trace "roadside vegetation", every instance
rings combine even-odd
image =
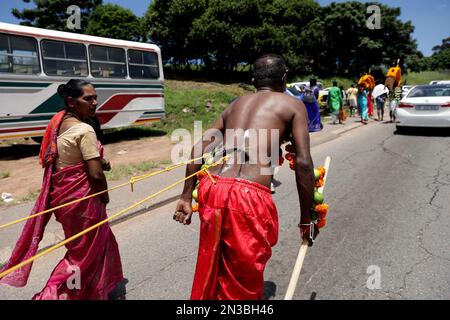
[[[146,161],[138,163],[124,165],[120,165],[111,169],[111,171],[105,173],[108,181],[116,181],[124,178],[128,178],[135,175],[141,175],[139,174],[149,173],[152,169],[161,168],[161,169],[170,164],[171,164],[171,160],[165,160],[156,162],[150,161]]]
[[[233,99],[242,95],[249,91],[244,89],[237,84],[228,85],[217,83],[209,83],[186,81],[169,81],[165,82],[165,104],[166,118],[160,122],[152,125],[152,128],[162,130],[169,134],[175,129],[182,128],[193,131],[194,121],[202,121],[204,129],[212,123],[228,105]]]
[[[436,80],[450,80],[450,70],[446,71],[430,71],[416,72],[412,72],[404,76],[403,83],[409,85],[427,84],[431,81]]]
[[[0,179],[2,179],[10,177],[10,171],[4,171],[0,172]]]

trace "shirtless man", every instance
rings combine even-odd
[[[221,132],[224,140],[202,141],[201,151],[210,150],[221,143],[228,146],[229,130],[243,133],[246,139],[248,130],[265,130],[269,133],[265,142],[259,140],[244,147],[244,163],[235,160],[230,164],[211,168],[211,173],[215,183],[207,175],[201,177],[198,191],[199,213],[201,223],[199,249],[191,299],[221,299],[230,300],[261,299],[263,291],[263,273],[266,264],[271,255],[271,247],[276,244],[278,236],[278,218],[269,187],[273,176],[269,169],[277,165],[260,160],[254,162],[248,161],[252,154],[262,152],[271,157],[274,149],[278,154],[279,146],[286,141],[291,140],[296,151],[296,160],[295,173],[300,206],[300,232],[302,239],[307,239],[312,246],[310,231],[316,236],[318,232],[311,223],[310,210],[313,204],[314,184],[313,164],[310,153],[307,112],[303,102],[285,94],[286,87],[287,69],[282,58],[275,55],[266,55],[256,60],[253,66],[255,93],[243,96],[233,102],[214,123],[210,130]],[[184,189],[173,219],[184,224],[190,224],[192,212],[192,193],[196,184],[195,176],[185,182]],[[186,177],[200,170],[201,164],[190,163],[187,167]],[[195,146],[190,157],[199,157],[195,152]],[[239,146],[233,150],[242,151]]]

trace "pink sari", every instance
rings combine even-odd
[[[45,287],[32,298],[36,300],[84,299],[108,299],[108,295],[118,284],[124,280],[118,246],[114,236],[108,224],[105,224],[66,244],[67,253],[54,269]],[[41,192],[31,213],[33,214],[88,195],[95,193],[87,173],[87,165],[83,162],[76,165],[66,167],[55,173],[54,164],[57,154],[56,141],[58,129],[64,115],[64,111],[57,114],[51,121],[45,134],[40,155],[41,162],[45,169]],[[101,202],[100,197],[94,197],[55,211],[56,220],[62,224],[66,239],[95,224],[107,218],[105,204]],[[35,255],[38,249],[39,243],[42,239],[45,227],[51,216],[51,212],[28,220],[8,262],[2,270],[3,271]],[[32,263],[21,268],[0,279],[0,283],[18,287],[25,286],[31,271]],[[101,156],[104,149],[99,145]]]

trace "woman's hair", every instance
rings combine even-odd
[[[62,84],[58,87],[57,91],[59,95],[63,98],[66,106],[68,106],[67,103],[67,97],[71,97],[75,99],[79,97],[83,94],[83,87],[87,85],[91,85],[91,83],[87,81],[78,79],[70,79],[66,84]]]

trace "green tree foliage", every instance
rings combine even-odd
[[[92,14],[86,29],[84,33],[97,36],[118,39],[137,41],[144,40],[145,34],[143,27],[144,23],[143,19],[136,17],[133,12],[118,5],[110,4],[107,4],[96,7]]]
[[[36,7],[32,9],[24,9],[21,11],[15,8],[12,10],[12,14],[21,21],[21,25],[31,26],[48,29],[63,31],[82,32],[90,19],[92,12],[97,6],[102,4],[102,0],[79,0],[75,1],[71,0],[33,0]],[[66,23],[69,16],[66,12],[68,7],[72,5],[77,5],[81,10],[81,24],[82,30],[73,30],[67,29]],[[30,3],[31,0],[22,0],[26,3]]]
[[[195,41],[189,37],[194,20],[202,16],[206,9],[207,0],[154,0],[151,3],[145,15],[146,26],[145,27],[151,40],[161,46],[164,60],[180,64],[185,64],[190,59],[200,58],[199,49],[194,44]]]
[[[390,65],[399,58],[404,61],[411,56],[421,60],[415,41],[411,37],[415,27],[409,22],[399,21],[400,9],[377,3],[346,2],[342,3],[333,3],[322,8],[315,0],[186,0],[153,0],[149,8],[146,17],[151,39],[162,47],[165,60],[177,63],[185,63],[190,59],[202,59],[207,67],[217,70],[232,70],[241,63],[251,63],[257,56],[268,52],[281,54],[294,72],[305,74],[316,74],[321,76],[338,75],[350,75],[355,76],[363,72],[368,72],[371,66],[383,64]],[[368,13],[367,6],[371,4],[377,4],[381,10],[381,29],[370,30],[367,26]]]
[[[434,47],[433,50],[433,54],[429,59],[429,64],[428,69],[431,70],[450,70],[450,37],[446,37],[448,38],[442,40],[442,44]]]
[[[428,57],[424,57],[420,52],[418,54],[409,56],[406,62],[409,70],[416,72],[425,71],[446,70],[450,70],[450,37],[443,39],[441,44],[432,48],[433,52],[432,56]]]
[[[144,41],[148,38],[161,47],[164,62],[188,68],[191,60],[201,60],[205,69],[211,71],[231,71],[251,63],[260,55],[266,53],[276,53],[283,56],[294,74],[314,74],[322,77],[335,76],[357,76],[375,65],[390,65],[399,59],[406,64],[409,70],[416,71],[435,68],[449,69],[449,37],[440,45],[435,47],[433,56],[425,58],[417,49],[417,44],[411,37],[415,27],[409,22],[402,22],[399,18],[401,9],[377,3],[347,2],[335,3],[322,7],[314,0],[152,0],[144,17],[138,18],[129,10],[110,4],[102,5],[102,0],[47,0],[33,0],[36,9],[13,10],[13,15],[22,20],[21,24],[66,31],[67,7],[75,3],[81,8],[83,33],[106,37],[139,41]],[[381,10],[381,29],[371,29],[367,27],[367,6],[377,4]],[[22,0],[27,3],[32,0]]]
[[[313,62],[313,71],[320,75],[357,75],[364,72],[368,72],[372,65],[385,64],[390,65],[399,58],[403,61],[408,56],[417,52],[415,42],[411,37],[414,28],[411,22],[404,23],[399,20],[400,8],[391,8],[385,5],[377,4],[381,10],[381,29],[371,29],[367,28],[367,6],[375,3],[363,3],[355,2],[334,3],[322,8],[322,12],[312,21],[307,25],[302,37],[305,48],[305,53]]]

